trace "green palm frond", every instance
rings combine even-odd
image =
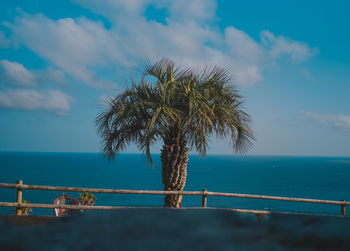
[[[244,112],[243,99],[234,87],[229,84],[230,78],[227,70],[215,66],[206,68],[200,72],[196,72],[190,69],[180,69],[169,58],[164,58],[152,64],[150,61],[144,61],[143,65],[138,69],[143,75],[139,82],[132,81],[131,85],[116,97],[107,101],[107,110],[101,113],[95,120],[98,127],[98,133],[102,136],[105,154],[111,159],[126,147],[129,143],[134,142],[144,152],[151,163],[153,163],[150,152],[150,146],[160,139],[165,142],[170,139],[175,138],[187,143],[192,148],[196,149],[200,155],[205,155],[212,136],[216,136],[222,139],[226,138],[230,139],[232,150],[239,152],[245,152],[251,145],[254,138],[253,133],[250,127],[251,119],[248,114]],[[147,77],[152,77],[152,81],[147,81]]]

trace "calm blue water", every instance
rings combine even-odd
[[[185,190],[197,191],[205,188],[210,191],[240,193],[280,196],[350,201],[350,157],[277,157],[255,156],[208,156],[204,158],[199,158],[195,155],[191,155],[189,159],[187,184]],[[11,153],[1,152],[0,157],[0,183],[14,183],[21,178],[25,184],[101,188],[162,190],[161,175],[161,169],[159,155],[153,155],[155,162],[154,168],[145,165],[144,158],[138,154],[120,154],[115,161],[108,162],[101,154],[81,153]],[[215,197],[208,197],[208,206],[215,207],[226,207],[250,209],[263,209],[270,208],[277,211],[288,211],[339,214],[340,206],[316,204],[247,199]],[[94,194],[98,197],[96,205],[163,206],[163,197],[151,195],[140,196],[135,195]],[[22,198],[33,203],[51,203],[62,192],[25,190]],[[16,193],[14,189],[0,188],[0,201],[15,202]],[[201,196],[184,196],[183,206],[201,206]],[[53,211],[44,209],[34,209],[33,214],[44,214],[51,215]],[[0,208],[0,214],[13,214],[13,208]],[[72,196],[79,197],[78,193],[67,193]]]

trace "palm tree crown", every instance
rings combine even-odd
[[[230,138],[233,151],[245,152],[251,144],[253,138],[253,134],[250,128],[250,117],[242,109],[242,98],[233,86],[229,84],[230,79],[227,70],[216,67],[207,68],[198,73],[188,69],[180,70],[170,59],[164,58],[153,64],[147,62],[141,70],[143,75],[142,79],[137,83],[132,81],[131,86],[114,98],[107,101],[107,111],[100,114],[96,120],[99,134],[103,137],[104,145],[104,151],[110,159],[125,148],[128,143],[133,142],[137,144],[140,149],[144,151],[151,162],[150,147],[157,139],[162,139],[165,145],[170,140],[176,139],[181,142],[186,142],[190,148],[195,148],[200,155],[205,156],[208,146],[209,138],[215,135],[221,138]],[[146,80],[148,76],[153,77],[151,81]]]

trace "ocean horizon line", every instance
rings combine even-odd
[[[189,156],[195,156],[199,158],[204,158],[213,156],[232,157],[287,157],[294,158],[292,157],[301,158],[299,157],[312,158],[316,157],[319,158],[350,158],[350,156],[338,155],[300,155],[278,154],[237,154],[233,153],[231,154],[223,153],[225,154],[215,153],[210,153],[205,155],[207,156],[199,156],[198,154],[194,153],[190,153]],[[104,155],[104,153],[102,152],[88,152],[78,151],[74,152],[54,151],[6,151],[0,150],[0,154],[7,153],[11,153],[36,154],[91,154]],[[124,152],[117,154],[120,155],[137,155],[144,156],[144,153],[140,152]],[[160,155],[160,152],[155,152],[150,155],[155,156]]]

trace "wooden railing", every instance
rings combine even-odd
[[[12,188],[16,189],[16,203],[6,202],[0,202],[0,207],[16,207],[16,215],[21,215],[21,208],[49,208],[72,209],[105,210],[113,210],[123,208],[123,206],[95,206],[73,205],[40,204],[27,203],[23,203],[22,196],[22,189],[37,190],[66,191],[73,192],[107,193],[120,194],[137,194],[160,195],[196,195],[202,196],[202,207],[207,207],[207,200],[208,196],[234,197],[239,198],[264,199],[269,200],[290,201],[312,203],[327,204],[340,205],[340,212],[342,216],[346,216],[346,206],[350,204],[344,200],[340,201],[324,200],[300,198],[283,197],[259,195],[229,193],[211,192],[204,189],[201,191],[166,191],[144,190],[107,189],[86,188],[68,187],[46,186],[23,184],[23,180],[19,180],[16,184],[0,183],[0,188]],[[237,209],[230,209],[233,211],[247,213],[270,214],[270,211]]]

